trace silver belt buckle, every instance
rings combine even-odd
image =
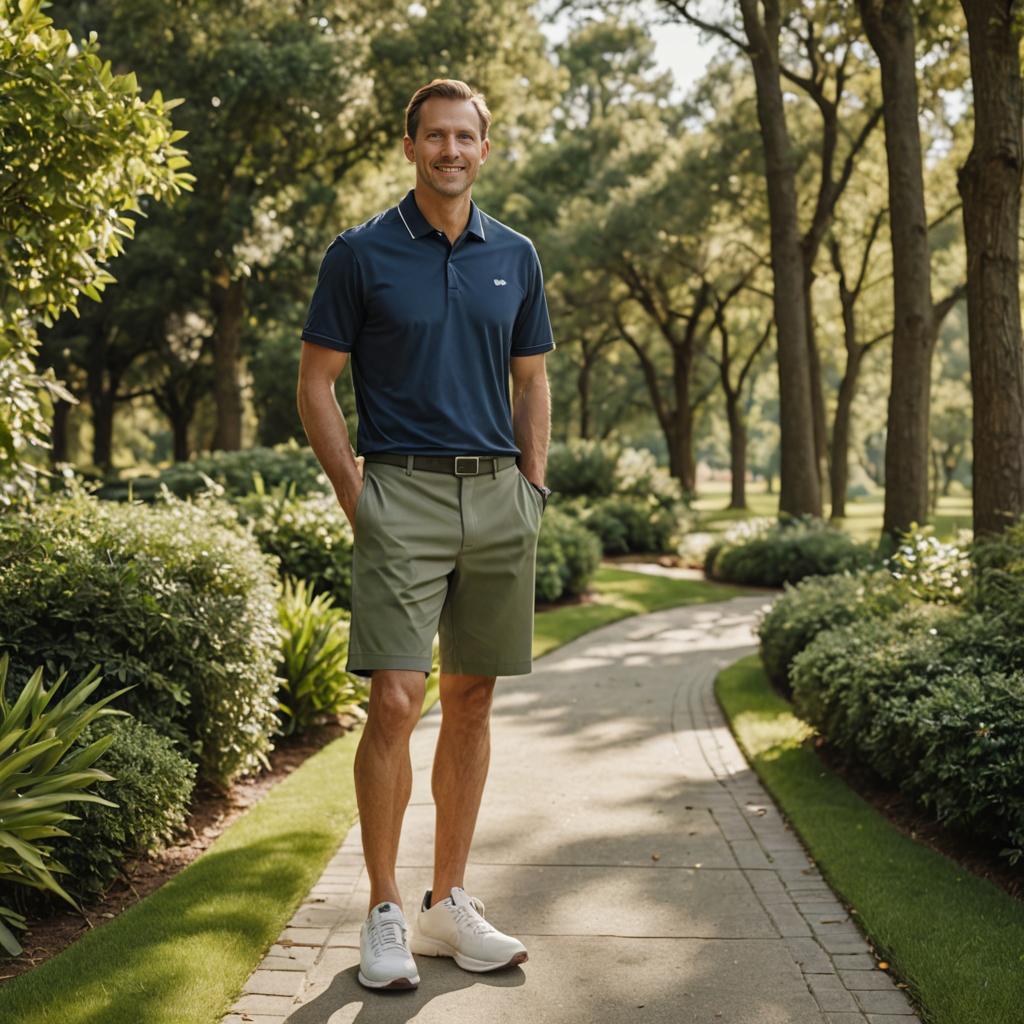
[[[455,476],[467,476],[479,474],[479,462],[480,460],[478,456],[455,456],[454,471]],[[472,469],[460,469],[460,463],[472,463]]]

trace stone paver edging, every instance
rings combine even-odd
[[[721,669],[754,649],[752,627],[768,599],[760,596],[642,615],[591,632],[538,661],[531,676],[499,679],[492,721],[492,763],[467,876],[467,890],[485,901],[489,920],[527,943],[532,958],[523,968],[483,975],[464,973],[451,960],[418,957],[422,984],[412,993],[369,993],[357,983],[358,932],[369,899],[357,824],[247,984],[223,1024],[341,1024],[355,1022],[491,1021],[512,1024],[617,1024],[621,1021],[728,1024],[919,1024],[908,999],[877,966],[869,946],[743,758],[713,695],[713,679]],[[433,817],[429,770],[441,712],[436,705],[417,726],[412,743],[414,789],[403,832],[398,871],[407,914],[412,914],[431,878]]]

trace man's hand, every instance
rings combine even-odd
[[[347,480],[346,485],[340,488],[335,488],[336,496],[355,534],[355,512],[365,481],[362,475],[364,461],[362,457],[357,457],[355,461],[360,472],[357,487],[353,488]]]
[[[363,459],[355,457],[349,442],[347,429],[334,393],[335,380],[348,361],[348,355],[304,340],[302,347],[297,390],[297,403],[299,415],[312,449],[331,483],[337,498],[354,531],[355,509],[363,486],[362,467]]]

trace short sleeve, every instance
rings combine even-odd
[[[351,351],[363,325],[364,317],[363,285],[359,263],[351,246],[338,235],[327,249],[321,262],[317,282],[302,332],[302,339],[340,351]]]
[[[527,289],[515,321],[512,333],[511,356],[534,355],[553,350],[555,346],[544,289],[542,268],[536,250],[530,245],[530,264],[527,275]]]

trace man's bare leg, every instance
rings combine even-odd
[[[363,852],[370,883],[369,912],[378,902],[391,901],[402,907],[395,871],[401,829],[412,786],[412,772],[409,751],[409,739],[421,713],[425,690],[425,679],[423,671],[375,670],[372,675],[368,715],[356,752],[354,764],[355,785],[360,819]]]
[[[463,886],[466,866],[490,760],[490,713],[496,676],[457,675],[442,673],[440,677],[440,696],[442,708],[442,721],[433,763],[432,788],[436,809],[435,852],[432,897],[432,905],[447,897],[452,886]]]

